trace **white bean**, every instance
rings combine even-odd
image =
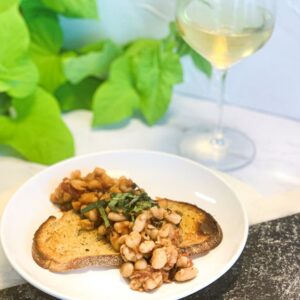
[[[124,244],[128,235],[126,234],[121,236],[120,236],[118,240],[118,242],[120,245]]]
[[[114,230],[120,234],[128,234],[130,228],[131,222],[127,221],[122,221],[120,222],[116,222],[114,225]]]
[[[100,236],[104,236],[106,234],[107,230],[106,226],[102,224],[102,225],[99,226],[97,230],[97,234]]]
[[[151,239],[154,240],[156,240],[159,232],[159,230],[155,228],[156,229],[152,229],[149,234]]]
[[[94,228],[94,222],[91,221],[87,219],[83,219],[79,221],[79,226],[80,224],[81,229],[88,230],[93,230]]]
[[[185,255],[181,255],[177,260],[176,266],[180,268],[184,268],[191,267],[192,265],[192,263],[191,258]]]
[[[197,270],[195,267],[190,267],[186,268],[183,268],[178,271],[175,275],[175,280],[180,282],[185,281],[187,281],[193,279],[195,277],[196,277],[198,271]]]
[[[138,279],[132,279],[130,282],[130,288],[134,290],[141,290],[142,282]]]
[[[72,187],[76,189],[77,190],[81,191],[85,190],[86,186],[87,186],[86,182],[80,179],[75,179],[71,180],[71,183]]]
[[[120,253],[124,261],[130,261],[135,262],[137,259],[135,252],[124,244],[122,245],[121,245],[120,249]]]
[[[151,224],[149,224],[146,226],[148,227],[146,228],[151,230],[157,228]]]
[[[144,259],[140,259],[136,261],[134,267],[136,270],[142,270],[146,269],[148,265],[146,260]]]
[[[120,268],[120,271],[121,275],[125,278],[127,278],[131,276],[134,270],[134,267],[132,263],[128,262],[125,263],[124,262]]]
[[[180,223],[182,218],[180,215],[174,212],[166,212],[164,215],[165,219],[170,222],[176,225]]]
[[[120,244],[118,243],[119,237],[118,233],[114,232],[116,231],[111,231],[110,235],[109,239],[110,237],[110,242],[113,248],[117,251],[119,251],[120,247]]]
[[[152,251],[154,249],[155,245],[154,241],[150,240],[147,240],[143,242],[139,245],[139,251],[144,254],[148,253]]]
[[[145,213],[143,213],[139,215],[136,219],[134,223],[134,225],[132,229],[133,231],[140,232],[143,230],[146,224],[147,218],[147,214]]]
[[[124,221],[126,220],[126,216],[125,215],[114,212],[109,212],[108,217],[109,220],[117,222]]]
[[[174,228],[172,224],[168,223],[164,224],[161,228],[158,233],[160,237],[165,238],[166,238],[173,234],[174,230]]]
[[[155,289],[158,285],[152,278],[148,278],[143,284],[143,287],[145,291],[149,291]]]
[[[154,289],[160,286],[163,282],[163,278],[161,272],[156,272],[152,274],[152,276],[143,283],[143,287],[145,291],[149,291]]]
[[[167,262],[167,255],[166,250],[163,246],[162,248],[158,248],[154,250],[152,256],[151,260],[151,264],[154,269],[160,269],[164,267]]]
[[[173,245],[169,245],[171,246],[166,247],[167,253],[167,263],[168,269],[170,269],[176,264],[178,256],[178,251],[176,247]]]
[[[152,275],[152,277],[157,284],[160,285],[163,283],[163,277],[161,272],[154,272]]]
[[[165,215],[166,211],[164,208],[160,208],[156,206],[152,207],[151,206],[150,210],[152,214],[156,219],[161,220],[164,218],[164,213]]]
[[[139,246],[139,245],[141,241],[141,236],[139,232],[133,231],[126,237],[125,242],[127,246],[133,249]]]
[[[84,214],[84,216],[88,218],[89,220],[94,222],[98,220],[98,211],[95,209],[93,209],[89,211]]]

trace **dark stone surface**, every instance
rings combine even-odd
[[[259,224],[251,227],[247,243],[243,253],[240,258],[232,268],[218,280],[206,288],[188,297],[183,300],[210,300],[225,299],[238,300],[242,299],[257,300],[296,300],[300,299],[300,214],[268,222]]]
[[[244,251],[237,263],[224,275],[218,280],[206,288],[183,299],[186,300],[242,300],[300,300],[300,214],[256,225],[250,228],[249,237]],[[47,295],[28,284],[19,286],[0,291],[0,300],[30,299],[45,300],[56,299]]]

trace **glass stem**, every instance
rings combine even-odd
[[[217,109],[217,118],[215,127],[214,134],[212,141],[215,145],[220,147],[225,146],[225,142],[223,134],[223,111],[224,105],[225,87],[226,83],[227,71],[226,69],[223,70],[214,68],[213,75],[213,81],[214,87],[216,91]]]

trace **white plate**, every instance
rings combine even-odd
[[[205,167],[184,158],[164,153],[134,150],[106,152],[71,159],[48,168],[30,179],[16,192],[7,205],[2,217],[1,232],[2,244],[6,255],[12,265],[21,276],[33,285],[47,293],[63,299],[132,299],[177,299],[193,293],[205,287],[217,279],[229,269],[241,254],[247,238],[248,228],[246,213],[236,196],[224,182]],[[97,165],[106,169],[113,176],[125,175],[130,177],[153,197],[160,196],[193,203],[213,215],[222,228],[224,237],[220,245],[205,256],[194,259],[195,264],[199,271],[198,275],[194,280],[181,284],[175,283],[165,284],[153,293],[143,293],[132,291],[119,274],[118,269],[106,269],[102,268],[77,271],[63,274],[53,273],[38,266],[33,260],[31,254],[31,248],[33,235],[41,223],[47,219],[49,215],[57,213],[57,209],[50,203],[49,196],[62,178],[69,175],[72,170],[79,169],[85,172],[93,170]]]

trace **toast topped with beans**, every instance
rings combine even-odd
[[[217,246],[222,241],[222,230],[216,221],[211,215],[192,204],[161,198],[151,199],[145,191],[137,186],[132,180],[122,177],[116,179],[109,177],[103,169],[97,168],[92,172],[83,177],[79,171],[73,172],[69,178],[64,178],[51,196],[51,201],[60,207],[63,212],[62,216],[58,218],[51,216],[41,225],[35,233],[32,246],[32,256],[36,263],[42,267],[54,272],[63,272],[90,267],[120,266],[121,275],[128,280],[131,288],[140,291],[149,291],[157,288],[165,282],[190,280],[196,276],[197,271],[193,264],[191,256],[205,254]]]

